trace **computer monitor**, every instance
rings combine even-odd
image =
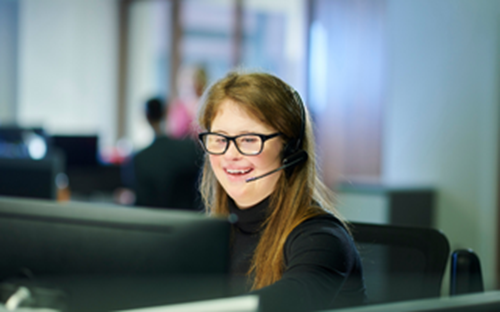
[[[20,143],[24,141],[24,137],[26,134],[33,133],[46,139],[47,135],[44,129],[40,127],[22,127],[15,125],[2,125],[0,128],[0,141],[4,142],[15,143]]]
[[[66,167],[70,170],[74,168],[83,168],[87,167],[98,166],[98,135],[53,135],[50,139],[51,145],[64,153],[66,161]]]
[[[226,220],[207,217],[202,213],[168,210],[151,210],[144,208],[131,208],[113,205],[67,202],[63,203],[50,201],[0,197],[0,285],[23,285],[41,290],[53,290],[64,294],[64,302],[70,311],[108,311],[128,309],[228,296],[229,289],[227,285],[229,233],[230,226]]]
[[[44,158],[47,154],[48,137],[43,128],[35,127],[28,128],[13,125],[9,126],[0,126],[0,158],[29,159],[34,159],[38,160]]]

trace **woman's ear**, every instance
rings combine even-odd
[[[282,152],[282,160],[286,159],[288,157],[296,152],[296,140],[292,139],[284,143],[284,146]]]

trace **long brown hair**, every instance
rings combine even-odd
[[[198,120],[200,127],[209,130],[220,105],[224,100],[229,99],[238,104],[249,113],[265,124],[270,126],[282,134],[285,139],[285,144],[291,140],[299,138],[303,121],[305,125],[301,147],[309,156],[305,162],[292,168],[288,174],[281,174],[274,191],[271,196],[267,217],[263,225],[261,237],[254,253],[250,269],[248,274],[254,277],[252,289],[259,289],[274,283],[281,278],[284,270],[284,257],[283,253],[284,245],[288,236],[295,227],[304,221],[314,216],[327,213],[338,215],[333,207],[331,193],[318,177],[316,170],[316,161],[314,155],[314,138],[310,119],[304,106],[305,117],[299,102],[294,99],[293,91],[288,85],[278,78],[272,75],[264,73],[242,73],[232,72],[211,86],[204,95],[199,111]],[[200,187],[200,191],[207,210],[210,214],[229,215],[228,196],[216,178],[206,156]]]

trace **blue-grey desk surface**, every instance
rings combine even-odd
[[[330,310],[327,312],[407,312],[414,311],[439,312],[452,311],[469,312],[500,311],[500,291],[496,290],[482,293],[470,294],[451,297],[442,297],[438,298],[399,302],[395,303],[373,305],[344,309]]]

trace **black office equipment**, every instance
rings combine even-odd
[[[450,295],[456,295],[480,292],[484,291],[483,281],[481,267],[479,258],[475,253],[475,252],[469,249],[460,249],[454,251],[451,256],[450,275]]]
[[[0,141],[13,143],[22,142],[23,140],[23,135],[27,133],[34,133],[44,138],[48,137],[44,129],[40,127],[22,127],[15,125],[2,125],[0,128]]]
[[[66,166],[68,169],[94,167],[98,165],[98,135],[53,135],[51,138],[51,142],[52,146],[61,150],[65,154],[66,162]]]
[[[37,160],[29,158],[0,158],[0,195],[31,198],[48,199],[57,199],[57,193],[56,176],[60,173],[64,171],[62,160],[56,153],[48,157]]]
[[[48,143],[48,137],[43,128],[37,127],[22,127],[15,125],[10,125],[8,126],[0,126],[0,158],[22,159],[26,158],[30,159],[40,159],[45,157],[47,153]]]
[[[53,135],[50,139],[51,149],[60,152],[65,156],[65,169],[69,182],[69,188],[73,197],[78,198],[84,198],[88,201],[93,193],[100,193],[111,194],[118,188],[123,186],[121,178],[121,167],[117,165],[101,163],[99,156],[98,135],[71,135]]]
[[[440,231],[429,228],[406,227],[357,223],[352,223],[352,233],[361,256],[368,299],[370,303],[382,303],[425,298],[440,296],[441,284],[445,268],[449,255],[449,244],[447,239]]]
[[[69,202],[63,203],[39,200],[15,199],[0,196],[0,283],[22,285],[36,289],[53,289],[67,294],[69,311],[106,311],[135,308],[196,300],[202,300],[227,295],[226,280],[228,253],[229,224],[225,220],[210,218],[196,212],[152,210],[141,208],[127,208],[119,206]]]

